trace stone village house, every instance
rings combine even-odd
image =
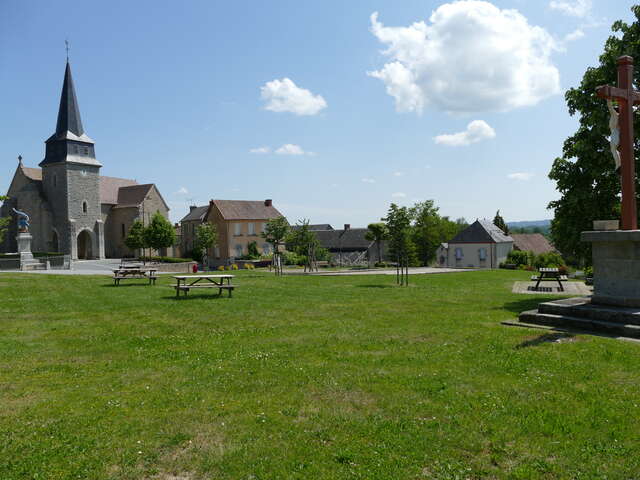
[[[436,253],[438,265],[442,267],[463,268],[499,268],[500,263],[505,262],[509,253],[513,248],[513,239],[488,220],[477,220],[447,243],[441,244]]]
[[[134,180],[101,176],[100,171],[102,166],[96,159],[93,140],[87,136],[83,128],[69,63],[67,61],[55,133],[46,141],[45,157],[39,164],[40,168],[28,168],[23,165],[21,157],[7,193],[9,200],[5,201],[0,211],[0,216],[12,216],[12,207],[24,211],[30,216],[33,251],[66,253],[74,259],[83,259],[127,256],[133,253],[124,244],[124,239],[134,221],[141,220],[146,224],[156,211],[167,217],[169,208],[154,183],[141,185]],[[0,248],[0,252],[17,252],[16,239],[17,227],[13,221]]]
[[[196,230],[199,225],[208,222],[216,226],[218,237],[217,245],[210,250],[208,254],[210,263],[214,265],[220,265],[247,254],[249,243],[256,242],[260,254],[271,254],[271,247],[260,234],[265,230],[267,220],[283,216],[274,206],[271,199],[261,201],[232,200],[211,200],[207,206],[190,206],[190,212],[180,221],[181,231],[181,247],[184,254],[189,255],[193,248],[195,240]]]

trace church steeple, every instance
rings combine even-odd
[[[64,80],[60,102],[55,134],[59,137],[63,136],[68,131],[79,137],[84,133],[74,86],[69,62],[67,61],[66,66]]]
[[[60,101],[55,133],[46,141],[46,152],[45,157],[40,164],[40,166],[62,162],[101,166],[95,158],[94,147],[94,141],[85,134],[82,123],[77,99],[69,62],[67,58],[63,84]]]

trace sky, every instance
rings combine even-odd
[[[178,221],[193,203],[204,206],[211,199],[262,200],[268,198],[292,223],[304,218],[312,222],[364,226],[383,217],[392,201],[403,206],[433,198],[442,214],[455,218],[493,218],[498,208],[506,221],[539,220],[553,217],[546,204],[559,196],[547,176],[554,159],[562,154],[562,142],[576,130],[577,118],[568,115],[563,92],[578,85],[587,67],[596,65],[614,20],[632,21],[629,0],[513,0],[475,1],[381,0],[157,1],[42,1],[0,0],[0,192],[6,192],[21,154],[27,166],[35,167],[44,157],[44,142],[54,131],[65,64],[65,38],[70,42],[70,61],[85,131],[94,140],[103,175],[136,179],[140,183],[156,183],[170,207],[171,220]]]

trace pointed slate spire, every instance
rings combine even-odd
[[[79,137],[84,133],[74,86],[69,62],[67,61],[66,66],[64,80],[60,102],[56,128],[56,136],[63,136],[68,130]]]

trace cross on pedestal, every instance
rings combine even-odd
[[[605,85],[597,87],[596,92],[600,98],[616,100],[619,106],[620,142],[619,149],[621,165],[622,203],[622,230],[637,230],[637,213],[635,183],[635,165],[633,119],[633,105],[640,104],[640,92],[633,89],[633,79],[634,69],[632,56],[620,56],[617,61],[617,87]]]

